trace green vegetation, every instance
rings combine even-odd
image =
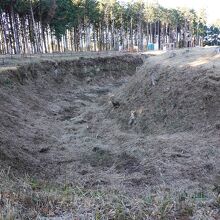
[[[117,0],[112,0],[108,1],[104,0],[1,0],[0,5],[0,54],[21,54],[74,51],[87,51],[116,50],[120,49],[132,51],[141,50],[146,50],[148,43],[157,43],[160,50],[165,43],[173,43],[177,47],[181,47],[201,45],[205,35],[206,25],[206,15],[204,10],[197,13],[192,9],[185,8],[177,9],[167,9],[156,3],[147,3],[141,0],[131,3],[122,4]]]

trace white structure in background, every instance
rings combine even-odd
[[[155,43],[154,46],[154,50],[159,50],[159,46],[158,43]]]
[[[123,51],[123,45],[119,45],[119,52]]]

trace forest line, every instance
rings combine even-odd
[[[156,3],[147,3],[143,1],[139,1],[123,4],[116,0],[13,0],[2,0],[0,3],[0,54],[22,54],[45,53],[75,51],[87,51],[122,50],[131,51],[135,50],[142,51],[146,50],[149,43],[157,44],[158,49],[162,49],[166,43],[173,43],[175,48],[180,48],[190,46],[202,45],[206,32],[206,15],[205,10],[196,11],[188,8],[168,9]]]

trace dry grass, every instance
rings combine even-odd
[[[203,66],[207,68],[213,68],[213,65],[217,65],[214,67],[219,67],[220,63],[219,62],[220,58],[220,54],[216,52],[216,48],[214,47],[210,47],[206,48],[201,48],[183,49],[171,51],[169,51],[158,56],[150,58],[150,62],[152,65],[160,63],[162,66],[180,68],[185,67],[201,67]]]
[[[6,124],[3,137],[7,140],[11,140],[14,133],[19,137],[14,142],[2,142],[3,148],[10,152],[12,145],[14,149],[10,158],[20,157],[21,161],[28,159],[27,163],[34,167],[40,164],[40,170],[37,177],[27,175],[23,177],[14,174],[9,169],[0,171],[0,219],[40,219],[56,217],[63,219],[130,219],[169,220],[180,219],[184,220],[191,219],[219,219],[220,202],[219,195],[219,182],[212,184],[214,176],[219,172],[218,159],[218,149],[219,138],[214,136],[209,138],[191,132],[168,134],[159,133],[160,129],[155,127],[159,135],[151,135],[147,129],[145,135],[135,128],[136,124],[122,131],[116,120],[121,110],[124,122],[127,126],[131,110],[135,107],[138,115],[144,112],[143,103],[146,103],[147,111],[153,102],[145,102],[149,96],[145,92],[147,88],[155,95],[155,108],[158,112],[157,117],[161,120],[162,93],[168,94],[167,86],[159,93],[164,75],[162,70],[160,80],[156,82],[153,88],[145,71],[150,67],[149,63],[154,67],[155,63],[168,63],[164,67],[175,76],[176,69],[174,65],[181,65],[181,57],[185,56],[187,64],[195,64],[197,50],[191,53],[183,50],[164,54],[160,57],[150,58],[148,63],[141,69],[139,75],[134,76],[133,81],[126,85],[124,90],[119,89],[123,96],[119,108],[113,109],[107,103],[106,97],[103,95],[104,108],[99,102],[99,92],[110,88],[105,86],[108,80],[103,79],[103,87],[96,85],[100,78],[95,78],[89,83],[82,84],[69,74],[64,84],[59,83],[60,94],[56,89],[57,84],[53,83],[45,88],[40,86],[47,85],[47,82],[54,82],[49,78],[43,78],[39,77],[38,81],[31,78],[26,84],[18,85],[3,77],[2,125]],[[110,119],[104,116],[106,106],[112,110],[116,115]],[[49,181],[42,177],[42,168],[49,171],[48,179],[55,173],[54,179]],[[168,78],[173,87],[179,89],[182,82],[178,77],[176,81]],[[208,51],[207,56],[203,56],[197,63],[202,66],[204,61],[210,57],[213,51]],[[70,73],[70,64],[66,63],[59,67],[66,73]],[[47,63],[41,70],[36,66],[38,72],[52,71]],[[117,66],[111,63],[108,67],[104,66],[106,70],[104,77],[109,76],[109,67]],[[123,70],[118,68],[116,74],[128,71],[126,66]],[[8,103],[8,93],[16,102]],[[38,119],[46,112],[49,118]],[[127,101],[123,98],[125,94],[132,98]],[[76,82],[70,88],[68,82]],[[82,124],[78,123],[79,118],[84,120]],[[5,108],[12,117],[5,114]],[[211,57],[217,60],[217,54]],[[19,144],[19,140],[28,142]],[[140,122],[147,122],[141,118]],[[60,120],[63,116],[66,121]],[[34,85],[38,86],[36,92]],[[30,116],[30,121],[25,120]],[[88,126],[84,121],[89,121]],[[22,125],[16,129],[16,125]],[[178,76],[183,74],[177,72]],[[39,76],[50,76],[43,74]],[[181,53],[175,55],[171,53]],[[63,143],[59,140],[67,141]],[[31,146],[35,140],[35,145]],[[141,81],[137,76],[141,77]]]
[[[202,191],[192,193],[184,192],[171,192],[168,187],[159,188],[154,192],[146,194],[143,191],[143,196],[139,198],[135,198],[127,197],[126,194],[120,193],[115,189],[109,190],[101,189],[93,190],[87,189],[77,186],[71,186],[70,184],[62,185],[39,181],[28,176],[23,179],[16,178],[7,171],[3,170],[0,173],[0,220],[25,219],[40,219],[58,216],[62,219],[95,219],[99,220],[104,219],[138,219],[190,219],[193,215],[193,219],[217,219],[219,216],[219,209],[220,207],[219,198],[216,193],[209,195]]]
[[[0,71],[14,69],[18,66],[24,65],[26,64],[35,63],[46,60],[51,61],[72,60],[76,60],[80,58],[90,58],[103,57],[116,56],[120,56],[124,54],[124,53],[116,51],[103,51],[101,52],[70,52],[62,53],[42,54],[32,54],[10,55],[8,54],[4,55],[0,55]],[[130,53],[125,53],[128,54]]]
[[[187,131],[197,126],[200,133],[205,125],[209,122],[213,127],[218,126],[219,116],[218,107],[220,103],[219,92],[219,83],[220,77],[219,73],[220,63],[220,54],[216,54],[215,48],[195,48],[192,50],[183,49],[174,51],[170,51],[159,56],[149,57],[143,65],[139,67],[137,73],[130,79],[128,84],[124,85],[124,88],[119,88],[114,94],[117,100],[126,103],[120,108],[121,112],[115,111],[117,115],[113,117],[118,118],[122,128],[126,130],[129,129],[128,122],[124,120],[127,118],[131,111],[135,111],[137,116],[137,125],[133,126],[133,130],[140,131],[144,131],[147,133],[165,133],[183,131]],[[214,119],[205,119],[204,115],[211,118],[213,114]]]

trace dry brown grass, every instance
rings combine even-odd
[[[113,51],[103,51],[101,52],[70,52],[62,53],[42,54],[33,54],[27,55],[29,54],[13,55],[7,55],[9,54],[4,55],[0,55],[0,71],[17,68],[15,67],[19,66],[44,61],[51,61],[72,60],[76,60],[80,58],[90,58],[103,57],[116,56],[120,56],[124,54],[123,52]],[[126,52],[126,54],[130,54],[128,53]]]
[[[125,220],[129,219],[133,220],[146,219],[191,219],[192,215],[194,219],[218,219],[220,206],[218,194],[213,191],[213,195],[207,195],[204,191],[191,193],[183,191],[176,192],[170,191],[167,187],[157,189],[157,191],[146,194],[138,198],[133,198],[116,190],[118,189],[105,190],[105,188],[94,190],[87,189],[77,186],[65,185],[58,185],[53,183],[45,182],[27,176],[23,179],[19,179],[15,177],[3,169],[0,173],[0,220],[28,219],[42,219],[45,217],[49,218],[58,216],[62,219],[110,219]]]
[[[198,56],[193,56],[194,52],[188,52],[183,50],[170,53],[181,53],[176,55],[167,53],[160,57],[150,58],[137,75],[122,89],[116,90],[122,74],[125,78],[134,72],[136,62],[132,63],[132,58],[127,57],[124,62],[116,62],[119,58],[108,60],[103,64],[103,59],[95,60],[91,63],[82,62],[80,67],[75,69],[71,62],[60,62],[58,68],[63,80],[58,81],[53,79],[54,67],[53,63],[47,62],[42,65],[32,65],[20,72],[19,79],[2,77],[1,92],[1,125],[1,158],[6,167],[7,160],[19,169],[15,175],[10,169],[2,170],[0,174],[0,215],[2,219],[39,219],[57,217],[64,219],[119,219],[148,220],[201,219],[219,219],[219,181],[215,186],[213,180],[219,171],[218,161],[219,149],[219,136],[208,133],[199,134],[190,130],[169,134],[155,126],[156,136],[149,130],[135,130],[136,122],[129,128],[121,129],[117,120],[120,115],[124,117],[122,122],[127,126],[132,110],[136,110],[135,118],[140,115],[151,106],[147,101],[148,93],[144,93],[148,88],[155,95],[154,99],[159,120],[163,119],[160,109],[163,103],[162,94],[166,94],[170,91],[163,83],[164,75],[161,70],[161,77],[152,89],[146,70],[151,67],[156,72],[155,64],[161,64],[160,69],[172,70],[174,77],[176,73],[176,65],[182,65],[181,57],[186,56],[185,62],[193,65]],[[106,91],[116,91],[115,98],[119,94],[123,99],[119,101],[119,108],[114,108],[108,102]],[[84,64],[93,66],[98,65],[103,72],[97,70],[96,75],[90,76],[91,71],[90,67]],[[171,88],[179,89],[181,80],[171,80]],[[88,82],[76,77],[76,74],[91,77]],[[147,121],[140,117],[134,120],[140,120],[142,126]],[[29,174],[21,176],[28,168],[33,169]],[[201,52],[204,56],[199,64],[210,57]],[[106,108],[112,112],[113,117],[107,114]],[[37,176],[32,175],[37,167]],[[43,173],[48,174],[47,178],[43,178]],[[3,152],[9,158],[4,158]],[[165,88],[164,92],[159,88]],[[173,113],[169,117],[173,119]]]

